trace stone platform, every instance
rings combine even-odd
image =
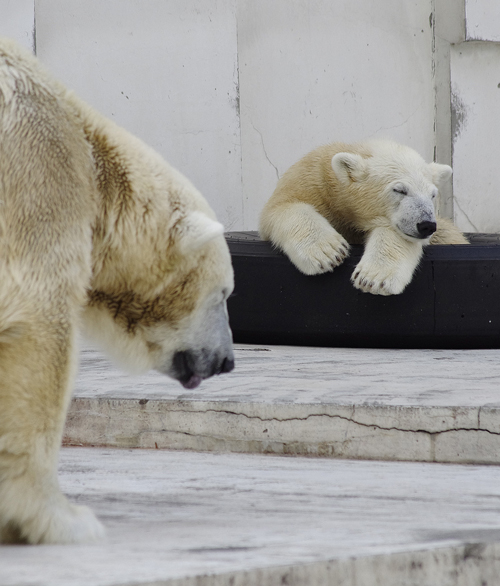
[[[500,468],[495,466],[465,466],[421,463],[357,461],[247,454],[222,454],[173,451],[88,448],[64,448],[61,455],[60,478],[62,487],[72,500],[92,506],[108,529],[108,542],[86,546],[0,547],[0,585],[5,586],[407,586],[496,586],[500,572],[500,519]]]
[[[84,546],[0,547],[0,586],[473,586],[497,586],[500,574],[500,467],[489,465],[500,462],[500,350],[390,350],[283,347],[236,345],[236,371],[207,381],[196,391],[185,391],[179,384],[157,373],[131,377],[111,366],[100,354],[86,346],[65,433],[60,468],[61,487],[74,501],[92,506],[108,529],[106,543]]]
[[[400,350],[291,347],[236,345],[236,367],[233,373],[205,381],[195,391],[186,391],[175,381],[156,373],[132,377],[114,368],[98,353],[87,347],[83,349],[81,369],[66,429],[65,444],[70,445],[155,448],[304,455],[344,458],[462,463],[500,463],[500,350]]]

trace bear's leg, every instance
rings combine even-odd
[[[454,225],[452,221],[446,218],[438,218],[436,219],[437,227],[436,231],[432,236],[430,240],[430,244],[469,244],[469,242],[458,228]]]
[[[296,267],[303,273],[307,275],[314,275],[331,271],[343,262],[349,252],[349,244],[312,205],[300,202],[277,206],[262,215],[260,233],[263,238],[272,241],[274,245],[282,249]]]
[[[378,227],[371,232],[366,241],[364,254],[355,269],[351,278],[353,285],[362,291],[374,294],[385,295],[393,295],[400,294],[410,282],[422,255],[423,245],[420,241],[411,242],[403,238],[392,227]]]
[[[103,527],[88,508],[70,504],[60,490],[57,478],[58,456],[67,409],[71,395],[70,387],[76,366],[74,331],[70,313],[53,307],[42,316],[36,311],[23,312],[22,318],[13,321],[6,317],[5,307],[0,313],[0,542],[43,543],[75,543],[93,541],[103,536]],[[10,317],[16,313],[9,308]]]

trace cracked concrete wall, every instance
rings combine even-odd
[[[452,46],[451,55],[452,130],[453,143],[454,191],[454,219],[458,226],[465,231],[478,232],[500,232],[500,207],[498,203],[498,186],[500,182],[500,168],[498,164],[500,141],[500,44],[493,42],[468,42]]]
[[[453,204],[447,208],[448,213],[462,230],[472,232],[500,232],[500,210],[498,204],[497,186],[500,181],[500,168],[497,162],[497,156],[500,131],[500,69],[498,65],[500,54],[500,30],[498,26],[500,18],[500,4],[495,0],[460,0],[461,14],[460,21],[445,25],[450,19],[440,18],[441,26],[448,26],[445,33],[449,42],[448,57],[450,77],[448,103],[450,107],[449,119],[451,124],[449,144],[451,148],[453,175]],[[457,11],[448,11],[449,15],[457,15]],[[437,0],[446,3],[450,0]],[[442,115],[437,119],[444,121]]]
[[[452,165],[452,139],[450,73],[450,52],[452,44],[463,42],[465,38],[465,0],[434,0],[433,68],[435,83],[435,141],[436,147],[434,159],[442,163]],[[452,180],[446,185],[441,188],[437,205],[437,209],[441,216],[453,218],[453,193]]]
[[[241,108],[242,167],[245,228],[256,229],[260,211],[276,186],[277,177],[311,149],[330,141],[354,141],[370,137],[391,137],[415,148],[431,161],[434,153],[434,81],[432,67],[433,33],[432,21],[433,3],[429,1],[414,3],[395,0],[373,3],[362,0],[319,0],[315,2],[280,0],[253,0],[238,2],[238,43]]]

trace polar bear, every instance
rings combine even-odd
[[[422,255],[423,247],[428,244],[469,244],[461,232],[447,219],[436,218],[433,203],[438,193],[438,187],[451,176],[452,170],[450,166],[434,163],[426,164],[419,154],[410,148],[388,140],[375,140],[357,144],[334,143],[317,148],[294,165],[283,175],[260,216],[260,236],[282,249],[299,270],[310,276],[330,271],[342,263],[349,253],[349,243],[365,242],[365,251],[352,276],[353,285],[362,291],[382,295],[400,294],[409,283]]]
[[[234,358],[225,300],[233,289],[232,265],[221,227],[203,196],[188,181],[146,145],[88,107],[47,74],[32,55],[8,39],[0,43],[0,542],[49,543],[76,543],[100,539],[104,529],[89,509],[70,504],[60,491],[57,478],[57,459],[76,366],[76,334],[80,324],[134,370],[156,369],[180,381],[187,388],[195,388],[204,378],[233,370]]]

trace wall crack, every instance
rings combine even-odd
[[[273,164],[268,155],[266,150],[262,133],[257,129],[251,121],[250,122],[250,123],[252,127],[255,131],[259,135],[263,151],[266,158],[269,163],[274,169],[275,170],[277,179],[279,180],[279,173],[277,167]]]
[[[474,230],[476,232],[481,232],[474,224],[469,217],[465,212],[461,206],[456,196],[454,198],[454,202],[455,204]]]
[[[222,409],[191,410],[179,409],[170,409],[165,412],[150,412],[151,414],[163,416],[167,413],[180,413],[197,415],[209,413],[223,414],[231,416],[240,416],[250,420],[257,420],[263,423],[273,422],[282,423],[297,421],[306,421],[312,418],[327,417],[331,419],[338,419],[364,427],[371,428],[375,428],[384,431],[397,431],[405,433],[421,433],[433,436],[453,432],[483,432],[493,435],[500,436],[500,432],[496,432],[479,426],[480,422],[480,411],[478,414],[478,427],[452,427],[442,430],[431,431],[427,429],[406,429],[395,426],[385,426],[375,423],[367,423],[358,421],[352,417],[345,416],[337,414],[321,413],[311,413],[303,417],[264,417],[257,415],[249,415],[245,413]],[[94,416],[104,416],[94,408],[87,410]],[[149,411],[141,410],[141,415],[145,415]],[[154,404],[155,400],[149,401],[148,405]],[[353,406],[352,414],[354,415],[355,411],[355,406]],[[74,417],[75,413],[69,414]]]
[[[210,409],[204,412],[224,413],[230,415],[239,415],[251,419],[257,419],[263,422],[275,421],[278,422],[305,421],[314,417],[325,417],[343,420],[364,427],[371,427],[386,431],[398,431],[406,433],[424,433],[433,436],[445,433],[460,431],[469,432],[476,432],[478,431],[500,436],[500,432],[496,432],[482,428],[451,428],[439,431],[431,431],[423,429],[405,429],[394,426],[386,427],[373,423],[368,423],[360,422],[348,417],[336,414],[310,414],[304,417],[278,418],[265,418],[258,416],[251,416],[246,414],[223,410],[222,411]],[[197,413],[202,413],[198,411]]]

